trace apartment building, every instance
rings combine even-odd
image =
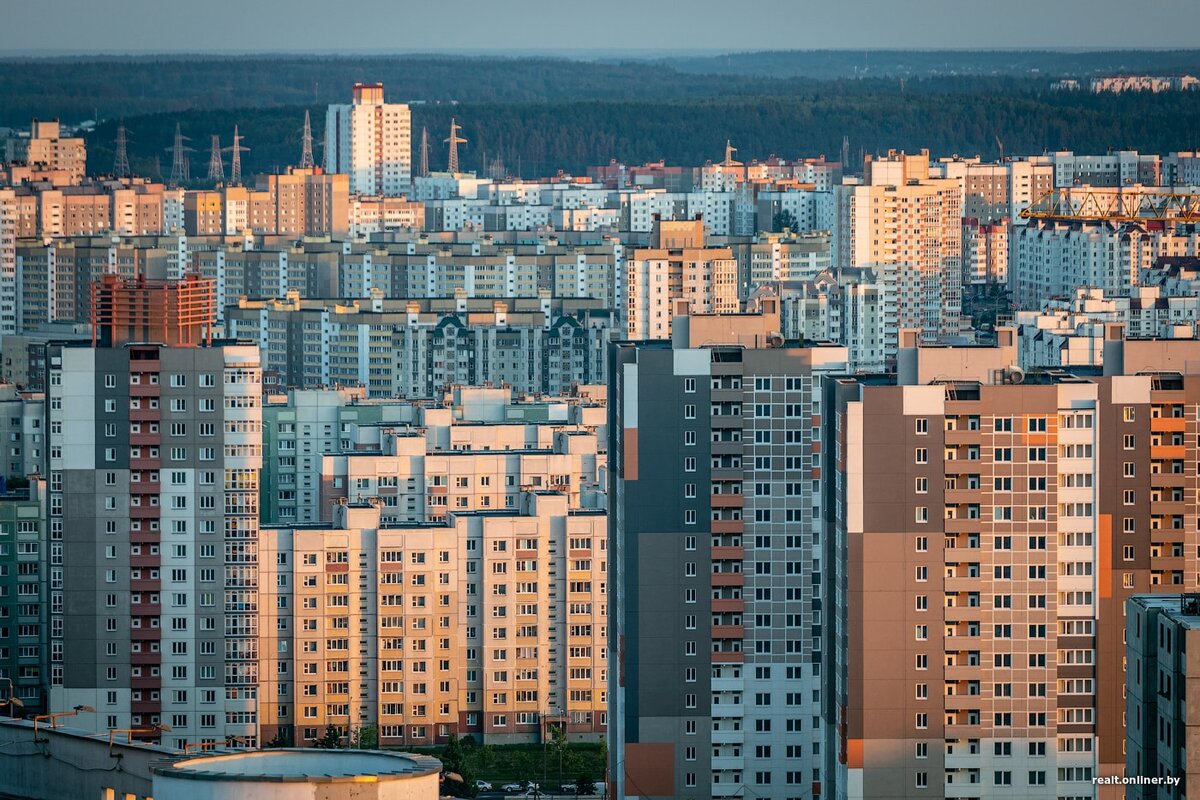
[[[975,217],[963,218],[962,231],[963,282],[965,288],[972,289],[991,285],[1008,286],[1010,227],[1006,218],[985,224]]]
[[[349,191],[354,194],[373,195],[397,195],[409,192],[411,179],[411,117],[409,107],[404,104],[385,103],[383,84],[354,84],[351,104],[333,104],[328,107],[325,128],[325,172],[349,175]]]
[[[428,398],[439,395],[452,385],[508,385],[520,392],[556,395],[568,393],[573,385],[605,383],[607,376],[605,348],[614,325],[613,313],[601,302],[589,299],[551,299],[546,292],[537,297],[499,300],[467,298],[462,291],[450,298],[384,299],[381,292],[372,289],[369,301],[301,300],[295,292],[284,300],[244,300],[225,309],[225,327],[230,336],[256,341],[262,349],[264,369],[273,373],[280,387],[366,386],[370,397]]]
[[[822,341],[842,344],[848,348],[848,362],[851,370],[862,372],[883,371],[890,366],[894,368],[897,337],[894,288],[878,282],[870,270],[844,270],[839,281],[829,270],[808,281],[796,281],[779,284],[777,293],[770,289],[760,289],[751,299],[747,309],[754,307],[757,298],[769,293],[779,297],[781,333],[785,339]]]
[[[707,247],[702,219],[680,222],[655,220],[650,247],[632,249],[627,260],[625,318],[626,338],[636,340],[670,338],[673,313],[677,300],[686,300],[691,311],[698,313],[736,313],[739,309],[737,263],[728,247]]]
[[[35,118],[32,122],[25,158],[27,163],[65,172],[73,183],[79,183],[83,180],[86,164],[86,150],[84,138],[63,136],[59,120],[39,120]]]
[[[836,186],[835,264],[840,270],[851,267],[872,269],[882,280],[897,285],[898,327],[921,329],[924,340],[931,342],[959,333],[962,304],[962,192],[957,178],[930,178],[928,152],[916,155],[891,152],[883,159],[867,159],[863,183]]]
[[[258,632],[257,584],[258,477],[261,466],[261,372],[257,346],[219,342],[194,348],[118,341],[110,348],[53,344],[48,348],[46,394],[50,634],[47,654],[50,706],[59,709],[88,704],[97,712],[78,717],[77,724],[102,733],[113,728],[171,727],[161,738],[175,747],[236,736],[257,742]]]
[[[1097,796],[1092,777],[1120,775],[1125,767],[1125,642],[1130,630],[1122,605],[1134,593],[1192,591],[1199,573],[1187,523],[1196,506],[1187,496],[1187,470],[1196,455],[1188,437],[1196,406],[1190,400],[1200,342],[1193,340],[1126,340],[1120,325],[1107,326],[1103,371],[1086,367],[1026,373],[1015,367],[1015,331],[1001,327],[996,348],[918,348],[916,334],[906,332],[896,379],[841,379],[830,382],[832,423],[837,427],[835,478],[839,586],[846,586],[841,624],[848,637],[842,662],[851,665],[844,694],[849,796],[871,797]]]
[[[1121,222],[1100,219],[1082,220],[1039,219],[1013,228],[1010,247],[1009,287],[1017,308],[1038,309],[1048,299],[1072,296],[1078,286],[1098,288],[1110,294],[1121,294],[1140,284],[1143,275],[1165,257],[1200,257],[1200,234],[1194,224],[1176,224],[1169,221]]]
[[[24,488],[7,488],[0,495],[0,702],[7,714],[14,716],[19,709],[10,700],[14,698],[23,705],[25,715],[47,712],[45,661],[43,656],[48,640],[48,556],[45,537],[46,483],[35,475]]]
[[[489,511],[453,511],[434,524],[390,523],[381,518],[382,504],[376,499],[336,504],[332,524],[263,530],[262,540],[261,627],[262,675],[260,709],[263,739],[305,745],[322,736],[329,724],[344,732],[369,725],[377,726],[381,746],[428,746],[467,734],[486,744],[546,742],[558,727],[572,740],[597,741],[606,732],[607,633],[606,629],[607,517],[601,508],[572,510],[563,493],[523,492],[515,508]]]
[[[448,508],[514,508],[519,487],[553,488],[567,493],[574,508],[587,504],[604,485],[605,410],[602,400],[592,400],[588,386],[572,397],[537,398],[517,397],[507,388],[455,387],[444,398],[416,401],[366,399],[364,389],[297,390],[269,399],[264,411],[266,436],[262,480],[262,516],[265,521],[283,524],[329,521],[333,504],[341,499],[358,500],[378,494],[384,500],[383,519],[421,521],[444,516]],[[427,486],[447,487],[442,498]],[[455,459],[441,458],[451,452]]]
[[[32,476],[41,476],[45,474],[46,440],[44,424],[45,403],[43,394],[23,390],[12,384],[0,384],[0,439],[3,443],[3,460],[0,473],[10,479],[28,479]]]
[[[613,591],[610,598],[613,658],[610,679],[610,777],[616,797],[669,798],[759,797],[788,798],[827,796],[836,780],[836,762],[826,730],[832,699],[825,685],[839,665],[829,648],[826,627],[839,608],[828,601],[831,585],[825,554],[829,545],[821,486],[823,439],[820,374],[847,369],[844,346],[786,344],[779,336],[778,309],[766,301],[758,314],[677,315],[671,342],[622,343],[613,349],[614,394],[610,399],[610,553]]]
[[[1126,602],[1128,640],[1126,677],[1128,734],[1126,776],[1154,780],[1172,779],[1174,785],[1135,784],[1125,788],[1125,797],[1143,799],[1182,798],[1200,791],[1200,773],[1196,768],[1196,755],[1200,750],[1200,722],[1186,712],[1200,701],[1200,678],[1193,654],[1200,646],[1200,594],[1162,594],[1158,595],[1136,595]]]

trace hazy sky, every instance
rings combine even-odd
[[[534,50],[724,50],[845,48],[1200,47],[1200,0],[22,0],[4,0],[0,14],[0,51],[114,52],[291,51]]]

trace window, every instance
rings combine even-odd
[[[914,452],[914,463],[919,464],[928,464],[928,448],[916,448]]]
[[[928,478],[924,477],[919,477],[915,479],[915,493],[920,494],[926,494],[928,491]]]
[[[917,418],[915,421],[915,433],[918,435],[924,435],[928,434],[928,418]]]

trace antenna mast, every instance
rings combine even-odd
[[[313,143],[310,116],[310,112],[306,109],[305,114],[302,139],[303,143],[300,164],[300,169],[310,168],[314,168],[313,149]]]
[[[113,171],[114,176],[118,178],[126,178],[130,176],[130,169],[127,152],[127,135],[123,120],[119,125],[117,132],[115,144],[115,151]]]

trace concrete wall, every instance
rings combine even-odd
[[[89,735],[87,731],[61,727],[53,729],[43,723],[38,726],[37,737],[41,742],[35,744],[33,722],[0,719],[0,792],[34,800],[92,800],[97,797],[103,800],[149,800],[152,796],[151,765],[178,757],[174,751],[156,746],[117,744],[113,748],[114,757],[110,755],[107,735]]]

